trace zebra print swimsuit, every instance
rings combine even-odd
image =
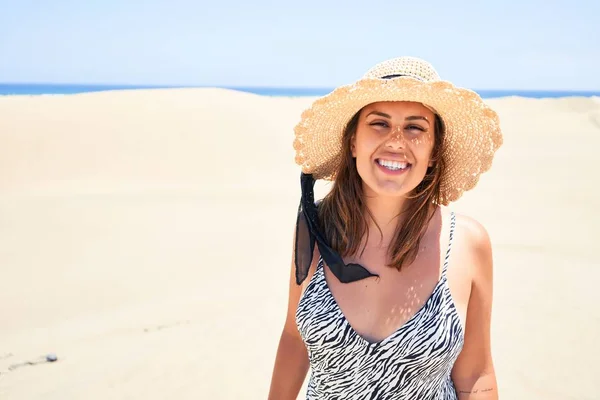
[[[309,355],[311,371],[306,400],[363,400],[367,399],[388,400],[396,399],[419,400],[457,400],[457,395],[450,374],[455,361],[461,351],[464,341],[464,332],[448,286],[446,274],[455,226],[455,216],[452,212],[450,222],[450,238],[441,276],[431,295],[417,313],[396,331],[381,341],[372,343],[364,339],[350,326],[329,289],[324,274],[323,259],[319,259],[317,268],[298,304],[296,315],[296,323]]]

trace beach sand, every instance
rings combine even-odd
[[[293,163],[292,130],[311,98],[273,98],[215,89],[182,89],[107,92],[61,96],[0,96],[0,399],[266,399],[286,306],[294,223],[299,199],[299,168]],[[598,255],[600,191],[596,171],[600,141],[600,98],[532,99],[506,98],[489,100],[501,116],[505,139],[490,172],[452,208],[481,220],[493,240],[495,265],[493,324],[493,348],[501,399],[583,400],[600,398],[594,383],[599,373],[600,301]],[[49,353],[56,353],[58,362],[23,365]],[[317,196],[326,192],[327,185],[319,183]]]

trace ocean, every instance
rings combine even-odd
[[[0,83],[0,95],[42,95],[71,94],[115,90],[157,89],[163,88],[203,87],[201,86],[156,86],[111,85],[60,84],[4,84]],[[582,97],[600,96],[600,91],[543,91],[521,90],[474,90],[484,98],[494,98],[512,96],[516,96],[532,98],[548,98],[571,97],[575,96]],[[284,96],[288,97],[307,96],[321,96],[331,92],[332,88],[285,88],[263,87],[222,87],[224,88],[268,96]]]

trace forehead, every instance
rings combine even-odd
[[[403,114],[419,115],[429,117],[433,117],[433,112],[421,103],[405,101],[388,101],[384,102],[378,102],[369,104],[363,108],[363,114],[365,115],[372,111],[377,111],[392,115],[399,114],[405,115]]]

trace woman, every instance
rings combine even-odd
[[[445,206],[475,186],[481,174],[490,168],[495,151],[503,144],[498,117],[476,94],[441,80],[433,67],[421,59],[401,57],[378,64],[352,85],[341,87],[315,102],[304,114],[295,131],[296,162],[302,166],[302,198],[295,236],[295,255],[291,273],[287,319],[280,339],[269,396],[273,400],[296,399],[310,366],[307,399],[498,399],[498,393],[490,346],[490,327],[492,296],[492,258],[490,240],[482,224],[467,216],[456,215]],[[333,180],[332,188],[322,201],[315,205],[312,191],[315,179]]]

